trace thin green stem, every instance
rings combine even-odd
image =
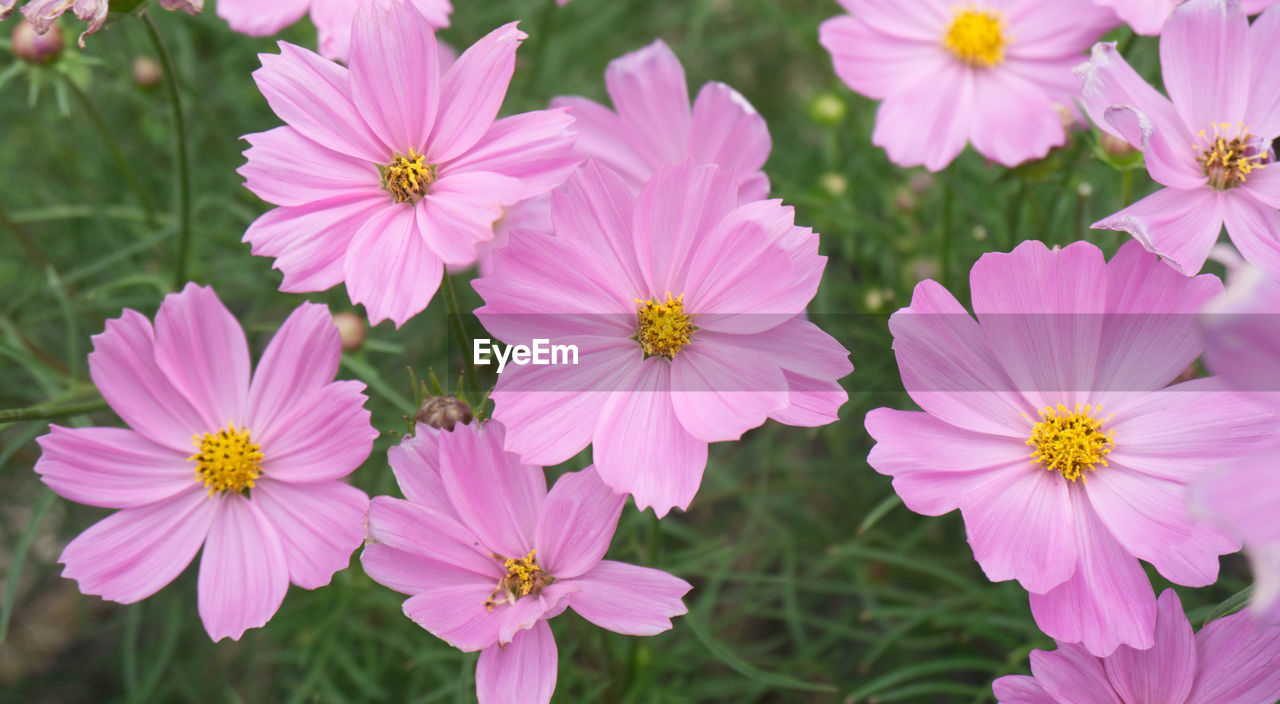
[[[537,88],[544,73],[544,58],[555,26],[554,19],[559,8],[556,0],[545,0],[544,8],[537,25],[532,61],[533,65],[532,74],[525,83],[521,95],[521,103],[528,97],[529,91]]]
[[[71,92],[79,101],[85,114],[97,130],[108,148],[117,168],[138,200],[140,206],[145,212],[148,223],[153,227],[157,224],[155,204],[148,192],[142,189],[127,161],[117,141],[88,95],[71,77],[67,76],[65,81]]]
[[[477,378],[477,370],[471,362],[472,345],[464,327],[461,311],[453,285],[451,275],[446,271],[442,279],[441,290],[444,296],[450,324],[460,347],[462,355],[469,369],[464,375],[470,397],[468,401],[474,405],[473,412],[479,418],[482,409],[478,407],[481,399]]]
[[[159,56],[172,108],[175,125],[175,144],[179,174],[178,185],[178,205],[179,239],[174,271],[174,289],[180,289],[187,281],[187,264],[191,243],[192,218],[191,213],[191,184],[188,157],[186,125],[174,65],[169,52],[153,20],[145,10],[139,13]]]
[[[951,231],[954,226],[954,188],[949,179],[944,179],[944,201],[943,205],[944,211],[938,251],[938,266],[939,276],[943,286],[949,285],[951,238]]]
[[[81,415],[105,410],[109,407],[105,401],[101,399],[61,405],[51,404],[19,409],[12,409],[0,410],[0,424],[36,420],[48,420]]]

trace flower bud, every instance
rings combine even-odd
[[[30,22],[23,20],[18,22],[12,34],[12,47],[16,56],[26,62],[38,64],[50,63],[60,55],[65,45],[61,26],[53,23],[45,34],[39,34]]]
[[[354,313],[346,312],[342,312],[332,315],[333,323],[338,329],[341,341],[342,351],[348,353],[355,352],[361,348],[366,338],[367,330],[367,325],[364,319]]]
[[[133,82],[138,86],[144,88],[152,88],[159,84],[163,77],[163,70],[159,62],[149,56],[136,56],[132,65]]]
[[[1137,150],[1123,140],[1108,133],[1104,132],[1100,136],[1099,143],[1102,149],[1110,156],[1123,159],[1133,156]]]
[[[833,93],[825,92],[814,97],[809,106],[809,116],[815,123],[830,126],[838,125],[844,120],[847,113],[847,108],[843,100]]]
[[[473,418],[472,410],[466,403],[453,394],[428,397],[415,415],[415,422],[426,424],[434,428],[452,431],[457,423],[467,424],[471,422]]]

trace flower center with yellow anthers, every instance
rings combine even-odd
[[[408,156],[396,154],[390,164],[381,169],[383,188],[392,195],[393,200],[398,203],[415,203],[425,195],[429,186],[436,180],[435,165],[425,163],[425,156],[411,149]]]
[[[485,603],[487,609],[492,610],[494,606],[506,603],[512,603],[526,596],[535,596],[556,580],[536,563],[536,548],[523,558],[508,558],[503,561],[503,565],[507,572],[489,598]]]
[[[1001,63],[1004,59],[1008,38],[1004,30],[1003,15],[994,11],[981,11],[973,9],[957,9],[953,20],[946,32],[943,41],[944,46],[956,56],[971,65],[989,67]]]
[[[1202,166],[1204,174],[1213,188],[1223,190],[1233,188],[1245,182],[1252,171],[1265,168],[1269,156],[1269,146],[1262,140],[1255,138],[1242,123],[1235,124],[1233,135],[1231,123],[1213,123],[1213,137],[1208,136],[1206,130],[1200,130],[1198,143],[1192,146],[1197,153],[1197,160]]]
[[[636,299],[640,306],[638,313],[638,330],[635,338],[641,345],[647,357],[662,356],[672,360],[680,349],[689,344],[692,336],[698,330],[692,323],[693,316],[685,313],[683,305],[683,295],[674,298],[668,293],[665,303],[654,299],[643,301]]]
[[[1031,455],[1031,461],[1042,465],[1046,470],[1059,472],[1067,479],[1073,482],[1078,479],[1087,482],[1084,472],[1096,470],[1096,465],[1107,466],[1106,457],[1114,447],[1115,430],[1103,431],[1101,427],[1103,422],[1093,416],[1093,411],[1102,409],[1087,405],[1081,408],[1078,404],[1073,412],[1059,403],[1056,409],[1047,407],[1040,411],[1041,420],[1034,425],[1032,433],[1026,444],[1036,449]]]
[[[208,489],[211,496],[218,491],[240,492],[255,485],[255,481],[260,475],[263,456],[259,446],[252,442],[248,429],[236,429],[231,423],[227,428],[216,433],[193,436],[194,444],[199,450],[187,459],[197,462],[196,477]]]

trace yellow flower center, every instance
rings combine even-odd
[[[1206,129],[1199,132],[1200,142],[1192,146],[1197,152],[1197,158],[1212,187],[1219,190],[1226,190],[1244,183],[1252,170],[1265,168],[1268,157],[1267,145],[1253,137],[1248,128],[1241,123],[1236,124],[1234,135],[1230,131],[1233,126],[1229,123],[1213,123],[1214,135],[1209,139]]]
[[[260,476],[263,456],[259,446],[253,443],[247,429],[237,429],[229,423],[227,429],[193,437],[194,444],[199,450],[187,459],[197,462],[196,477],[204,486],[208,487],[210,496],[219,491],[239,492],[255,486],[254,480]]]
[[[503,563],[507,573],[500,581],[497,587],[485,603],[487,609],[492,610],[494,606],[506,603],[513,603],[524,596],[536,595],[556,580],[536,563],[536,549],[521,558],[506,558]],[[496,559],[502,559],[495,555]]]
[[[683,305],[683,295],[673,298],[668,292],[666,302],[650,299],[646,301],[636,300],[640,305],[638,313],[638,331],[635,339],[640,343],[647,357],[662,356],[672,359],[681,348],[690,343],[691,337],[697,329],[692,323],[692,316],[685,313]]]
[[[1003,15],[994,11],[982,11],[971,9],[956,10],[955,16],[943,39],[944,46],[960,59],[972,65],[990,67],[1002,62],[1008,39],[1005,33]]]
[[[1031,455],[1031,461],[1042,465],[1046,470],[1059,472],[1067,479],[1073,482],[1078,479],[1087,482],[1084,472],[1096,470],[1096,465],[1107,466],[1105,458],[1114,447],[1115,430],[1103,431],[1101,427],[1103,422],[1092,415],[1094,407],[1087,405],[1081,410],[1079,404],[1073,412],[1059,403],[1056,409],[1047,407],[1040,412],[1041,420],[1035,424],[1031,435],[1026,444],[1036,449]]]
[[[382,184],[384,189],[391,194],[394,201],[398,203],[415,203],[425,195],[429,186],[436,180],[435,165],[425,163],[425,156],[411,149],[408,156],[396,154],[390,164],[382,169]]]

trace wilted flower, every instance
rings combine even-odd
[[[61,26],[56,23],[50,26],[50,30],[41,35],[30,22],[23,20],[16,25],[11,36],[13,53],[19,58],[30,63],[42,64],[50,62],[57,58],[62,52],[64,48],[64,41]]]
[[[79,37],[78,41],[80,48],[85,46],[85,37],[101,29],[106,20],[108,11],[108,0],[32,0],[20,9],[22,14],[34,25],[37,33],[43,34],[47,32],[60,16],[71,9],[80,20],[87,21],[88,25]]]

